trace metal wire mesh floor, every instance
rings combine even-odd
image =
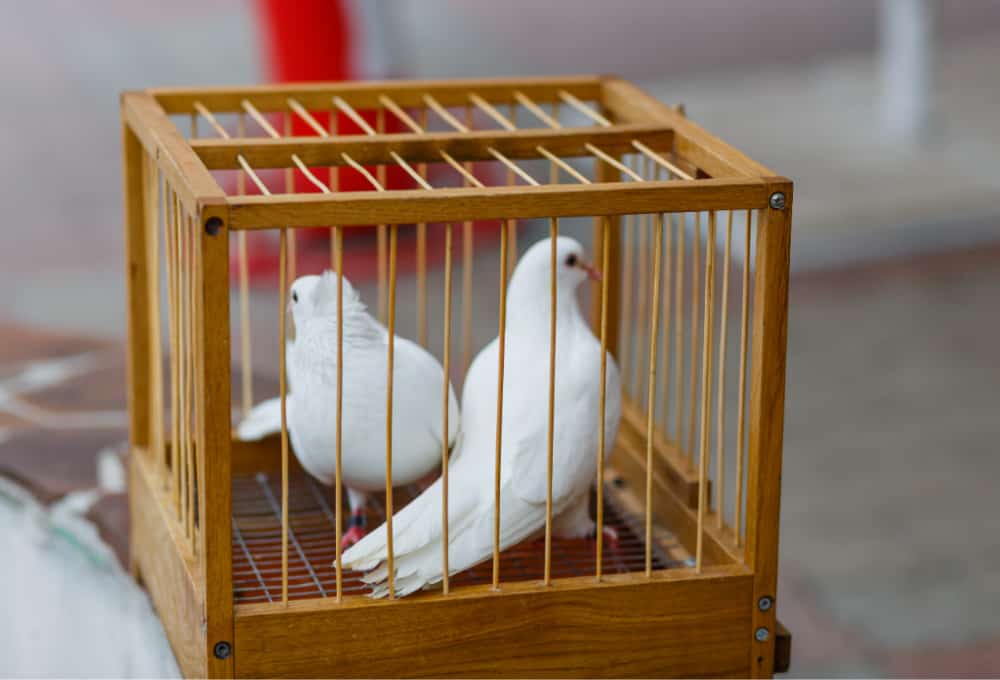
[[[237,476],[233,483],[233,583],[235,603],[267,602],[281,599],[281,558],[280,477],[260,473],[254,476]],[[291,473],[289,481],[289,522],[288,593],[290,600],[331,596],[335,591],[335,517],[332,505],[332,492],[303,473]],[[622,511],[612,490],[605,494],[605,523],[618,531],[619,543],[616,549],[606,545],[602,558],[604,573],[621,573],[645,570],[645,548],[641,524]],[[501,553],[500,575],[502,582],[541,580],[543,575],[544,557],[543,541],[539,539],[524,542]],[[593,540],[554,540],[552,550],[552,575],[556,578],[594,574],[595,552]],[[653,552],[653,569],[680,566],[680,562],[670,558],[680,546],[674,538],[660,531]],[[452,586],[491,583],[492,567],[489,561],[452,577]],[[367,594],[370,588],[360,580],[360,573],[345,570],[343,584],[344,595]],[[369,508],[369,527],[374,528],[384,521],[383,497],[372,496]],[[397,491],[396,504],[401,508],[420,492],[412,486]],[[341,518],[350,517],[346,506]]]

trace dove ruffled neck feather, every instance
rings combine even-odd
[[[343,277],[343,327],[345,343],[356,342],[368,342],[386,335],[386,329],[368,314],[367,309],[356,290],[347,279]],[[334,272],[327,270],[319,278],[312,292],[312,309],[302,321],[303,329],[315,323],[321,324],[324,328],[337,327],[338,295],[338,277]]]

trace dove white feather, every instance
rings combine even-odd
[[[286,413],[291,446],[303,468],[325,485],[335,483],[336,461],[337,345],[337,276],[328,271],[320,276],[301,276],[292,286],[289,303],[296,333],[285,352],[290,393],[286,395]],[[388,330],[368,314],[355,289],[344,279],[343,307],[342,480],[350,492],[369,492],[385,489],[385,463]],[[418,344],[397,335],[394,348],[393,433],[393,486],[410,484],[430,473],[440,461],[443,440],[453,446],[460,426],[457,400],[449,383],[449,431],[445,440],[439,400],[444,380],[442,365]],[[239,439],[255,440],[280,431],[280,398],[260,402],[237,427]],[[352,510],[364,496],[351,493]]]
[[[546,514],[548,362],[550,306],[550,239],[532,246],[521,259],[511,279],[508,294],[501,461],[500,548],[505,549],[534,535],[544,527]],[[599,433],[599,398],[601,347],[580,310],[575,291],[592,270],[584,259],[582,245],[568,237],[557,238],[556,364],[552,502],[555,534],[562,537],[584,537],[595,529],[587,510],[590,488],[595,478]],[[496,338],[478,354],[467,374],[462,400],[463,434],[449,463],[449,565],[452,575],[487,559],[493,552],[494,490],[498,342]],[[394,516],[394,555],[396,595],[402,596],[441,580],[441,484],[440,479]],[[387,595],[386,532],[384,524],[343,554],[344,565],[365,571],[375,597]],[[606,446],[611,449],[620,419],[620,379],[616,364],[609,355],[607,365]]]

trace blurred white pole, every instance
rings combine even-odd
[[[930,0],[881,0],[881,105],[884,133],[892,141],[910,144],[917,142],[926,131],[930,119],[933,53],[933,11]]]

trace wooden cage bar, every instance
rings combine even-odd
[[[356,83],[221,88],[165,88],[123,94],[121,103],[125,204],[132,571],[147,587],[185,675],[210,677],[324,675],[769,675],[782,665],[775,660],[777,547],[792,185],[625,81],[610,76],[557,78]],[[395,599],[391,515],[410,493],[385,485],[390,603],[373,604],[361,597],[342,560],[342,401],[337,399],[335,508],[311,486],[335,542],[323,574],[313,567],[314,543],[295,522],[303,472],[289,451],[281,357],[282,441],[253,443],[234,441],[231,410],[230,248],[233,238],[238,269],[242,380],[239,399],[244,414],[252,403],[245,239],[249,230],[279,229],[282,243],[279,301],[283,302],[295,267],[289,230],[321,225],[331,230],[331,261],[338,278],[338,319],[342,319],[343,229],[383,225],[379,253],[379,299],[391,338],[396,327],[398,227],[417,224],[417,336],[426,346],[428,225],[443,225],[444,242],[443,370],[471,362],[474,222],[500,222],[499,344],[492,556],[476,586],[465,573],[449,575],[448,537],[441,543],[441,589]],[[603,349],[620,362],[626,388],[617,440],[604,446],[607,354],[602,352],[594,561],[558,563],[552,500],[557,351],[554,303],[550,323],[546,512],[542,566],[535,581],[509,571],[500,547],[500,500],[506,288],[516,256],[517,221],[543,218],[556,236],[562,218],[594,218],[594,256],[605,276],[591,288],[593,327]],[[264,494],[280,537],[267,557],[233,500],[247,478]],[[454,229],[462,223],[461,361],[451,355]],[[637,534],[634,552],[616,558],[603,536],[609,525]],[[741,265],[739,349],[728,347],[729,310]],[[346,166],[361,174],[376,191],[338,191],[338,170]],[[386,475],[391,480],[393,343],[389,340]],[[428,179],[433,164],[454,170],[462,186],[434,187]],[[387,167],[400,166],[416,188],[398,189],[385,184]],[[448,518],[447,442],[442,447],[442,521]],[[261,178],[262,169],[283,170],[283,192],[272,191]],[[731,243],[734,217],[746,215],[742,253]],[[338,112],[355,122],[364,134],[343,134],[335,125]],[[724,416],[732,382],[739,386],[734,423]],[[359,626],[380,631],[381,643],[344,633]],[[166,342],[160,340],[160,285],[166,288]],[[248,578],[260,597],[240,599],[235,583]],[[727,211],[724,241],[716,253],[717,211]],[[236,192],[222,190],[216,171],[235,174]],[[447,380],[441,401],[443,433],[450,429]],[[449,125],[448,132],[428,132],[428,111]],[[578,113],[589,125],[566,127],[563,111]],[[472,111],[495,123],[499,129],[475,129]],[[320,193],[296,191],[295,170]],[[305,121],[309,136],[292,135],[292,116]],[[341,395],[343,347],[339,339],[337,381]],[[475,164],[492,164],[501,174],[477,173]],[[614,566],[637,554],[639,569]],[[531,171],[540,161],[549,167],[548,178]],[[726,480],[726,464],[735,458],[735,477]],[[170,118],[192,124],[186,136]],[[281,303],[281,350],[284,354],[284,307]],[[390,115],[407,131],[391,132]],[[738,355],[738,376],[725,368]],[[246,195],[247,178],[261,195]]]

